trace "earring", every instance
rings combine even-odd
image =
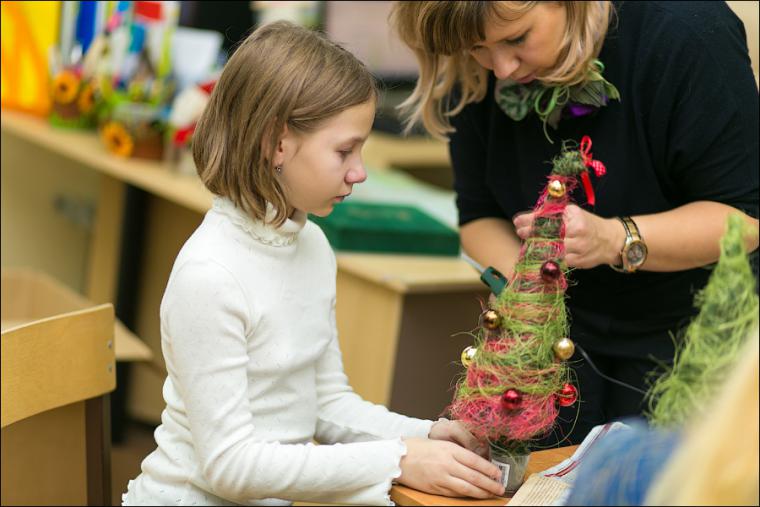
[[[278,175],[280,175],[282,172],[282,166],[280,165],[276,166],[275,165],[275,170]]]

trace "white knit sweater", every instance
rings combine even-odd
[[[389,504],[391,481],[400,475],[399,461],[407,450],[399,436],[427,437],[433,422],[404,417],[360,399],[347,383],[337,339],[335,321],[336,259],[323,233],[300,212],[278,229],[250,219],[226,198],[216,198],[213,207],[178,254],[160,307],[162,346],[168,372],[162,393],[167,404],[155,434],[157,449],[142,462],[142,473],[128,485],[123,504],[176,505],[281,505],[296,500],[374,505]]]

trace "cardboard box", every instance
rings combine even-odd
[[[324,232],[334,250],[369,252],[377,252],[428,255],[457,256],[459,252],[459,236],[457,232],[414,206],[349,201],[336,206],[331,214],[325,218],[310,215],[310,220],[316,223]]]
[[[13,327],[60,314],[87,308],[96,305],[49,275],[31,269],[23,268],[2,268],[0,311],[0,327],[4,331]],[[153,355],[151,349],[141,340],[127,329],[117,318],[114,333],[115,354],[117,361],[150,361]]]

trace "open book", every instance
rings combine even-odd
[[[527,506],[550,505],[563,505],[577,476],[577,470],[582,460],[595,445],[607,435],[613,432],[629,428],[626,424],[619,422],[615,422],[597,426],[592,429],[582,443],[571,457],[548,469],[531,475],[519,489],[509,502],[509,505]]]

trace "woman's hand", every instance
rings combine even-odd
[[[432,439],[449,441],[457,444],[481,456],[486,459],[490,459],[490,449],[487,443],[480,441],[467,430],[461,422],[457,421],[452,421],[442,418],[432,425],[428,438]]]
[[[401,476],[396,480],[402,484],[424,492],[454,497],[466,496],[483,499],[504,494],[504,488],[499,481],[501,473],[497,466],[461,446],[446,441],[416,438],[404,439],[408,453],[400,461]]]
[[[619,255],[625,240],[625,233],[623,227],[616,218],[605,219],[584,210],[573,204],[569,204],[565,209],[563,218],[565,223],[565,261],[569,267],[589,269],[602,264],[618,264],[620,260]],[[513,220],[517,234],[523,241],[530,235],[534,214],[530,212],[516,215]]]

